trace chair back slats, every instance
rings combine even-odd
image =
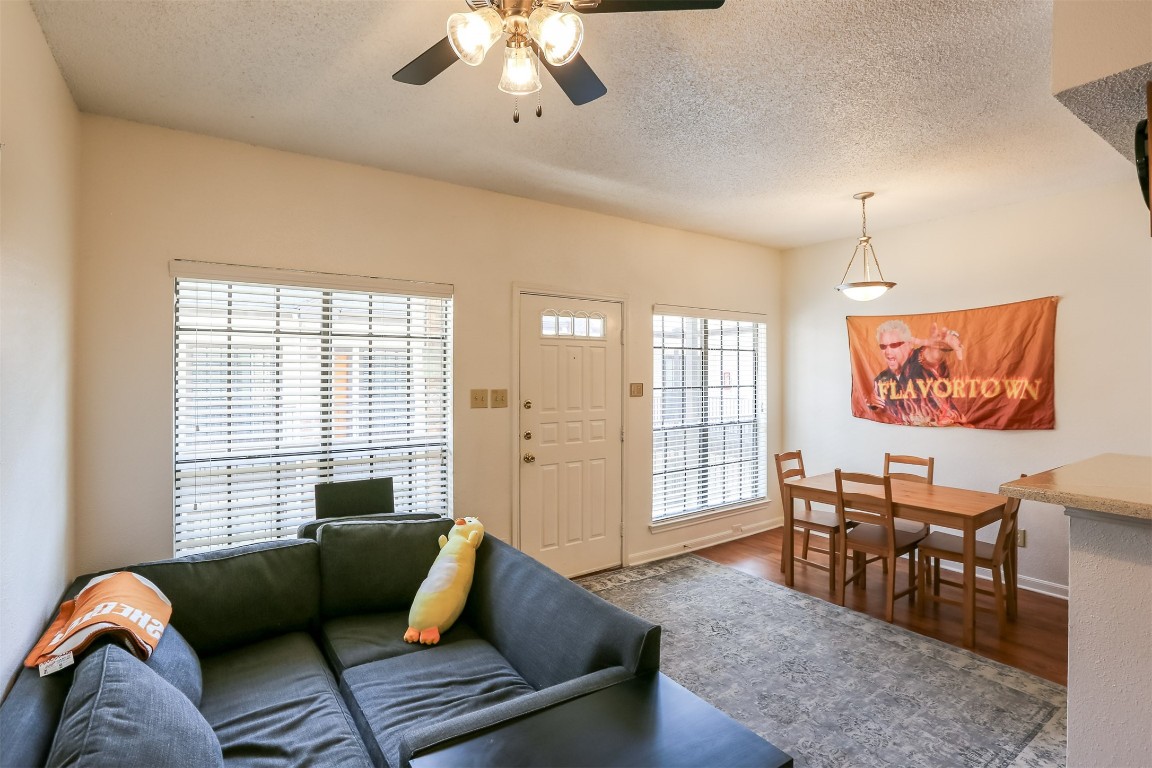
[[[889,476],[879,476],[861,473],[843,472],[837,468],[835,475],[837,498],[836,508],[841,525],[853,522],[878,525],[888,530],[889,542],[893,541],[894,515],[892,500],[891,482]],[[862,491],[846,490],[845,485],[851,483],[872,487],[872,492]]]
[[[778,477],[781,501],[785,498],[785,482],[791,478],[806,478],[801,450],[795,450],[774,455]],[[805,509],[811,510],[811,502],[806,500]]]
[[[901,455],[885,453],[884,468],[884,474],[889,476],[893,479],[914,482],[919,482],[933,484],[934,462],[934,457],[920,457],[909,455]],[[892,471],[892,465],[900,465],[908,467],[920,467],[924,470],[919,473],[904,471]]]
[[[1014,546],[1018,528],[1018,515],[1021,499],[1014,497],[1010,497],[1005,504],[1004,514],[1000,524],[994,551],[993,560],[997,566],[1002,565],[1005,561],[1011,548]],[[1026,473],[1022,474],[1021,478],[1027,477]]]

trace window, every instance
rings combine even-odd
[[[317,281],[320,286],[270,282],[281,272],[174,261],[175,299],[174,537],[176,554],[295,535],[297,525],[314,518],[314,483],[391,476],[394,480],[396,512],[450,510],[451,286],[424,293],[413,292],[411,284],[365,278],[346,278],[356,290],[339,288],[334,276],[284,272],[298,282]],[[212,266],[239,273],[244,279],[206,279],[196,273],[213,273]]]
[[[730,507],[766,498],[765,353],[765,323],[730,313],[657,306],[654,316],[653,453],[653,521]]]
[[[594,338],[601,339],[605,337],[606,328],[604,315],[597,312],[591,314],[581,311],[574,313],[570,311],[558,311],[551,309],[546,309],[541,314],[541,336],[546,337],[563,336],[577,338]]]

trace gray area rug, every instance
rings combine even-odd
[[[663,626],[661,668],[666,674],[793,756],[796,765],[814,768],[856,766],[944,767],[1063,766],[1065,762],[1066,688],[949,645],[693,555],[685,556],[577,580],[581,585],[612,603]]]

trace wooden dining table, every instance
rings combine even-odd
[[[975,645],[975,586],[976,532],[981,528],[1002,519],[1007,498],[997,494],[911,481],[891,480],[895,517],[961,531],[963,540],[963,644],[969,648]],[[785,566],[785,582],[790,588],[794,582],[793,556],[794,537],[786,533],[793,531],[793,503],[798,499],[832,505],[836,503],[835,472],[786,480],[783,501],[785,520],[782,555]],[[857,493],[875,493],[876,488],[847,482],[844,489]],[[1014,541],[1009,558],[1013,584],[1016,577],[1016,555]]]

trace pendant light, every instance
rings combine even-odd
[[[869,301],[877,298],[895,286],[894,282],[885,281],[870,238],[866,231],[866,200],[874,196],[874,192],[862,192],[852,195],[854,199],[860,200],[862,209],[862,234],[841,280],[836,289],[849,298],[858,301]],[[863,263],[863,281],[847,282],[848,274],[858,254],[861,254]],[[872,269],[869,263],[870,257],[879,280],[872,280]]]

